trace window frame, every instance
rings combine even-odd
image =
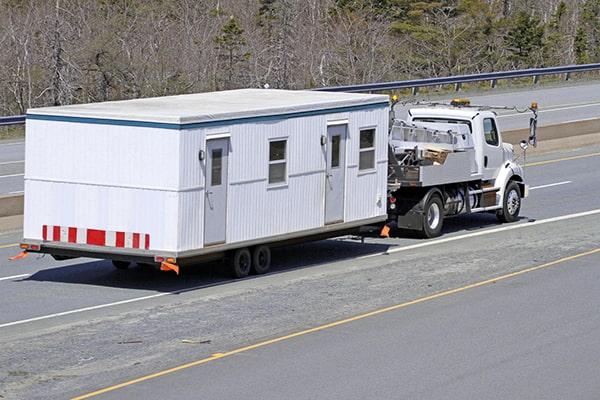
[[[488,117],[484,117],[482,123],[483,132],[484,136],[484,140],[486,144],[492,147],[499,147],[500,143],[500,133],[499,133],[497,125],[494,118]],[[485,122],[486,120],[490,120],[493,128],[496,134],[495,135],[495,143],[490,143],[487,139],[485,128]]]
[[[359,173],[366,173],[371,172],[376,170],[376,163],[377,165],[376,154],[377,142],[376,140],[377,126],[368,126],[359,128],[358,147],[359,152],[358,155],[358,169]],[[361,148],[361,136],[364,131],[373,131],[373,142],[371,147]],[[362,153],[366,153],[367,152],[373,152],[373,161],[372,165],[367,168],[361,168],[360,161]]]
[[[268,140],[267,155],[267,181],[268,187],[272,187],[285,186],[288,184],[289,172],[288,164],[289,160],[289,142],[288,137],[279,137],[275,138],[271,138]],[[284,178],[282,181],[272,182],[270,181],[270,177],[271,165],[279,165],[284,164]],[[284,155],[282,159],[275,160],[271,160],[271,144],[275,142],[284,142]]]

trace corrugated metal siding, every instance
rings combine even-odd
[[[41,239],[43,225],[68,226],[112,231],[143,232],[151,235],[151,249],[176,250],[177,240],[179,165],[179,131],[145,128],[28,120],[26,142],[24,238]]]
[[[32,120],[27,120],[25,179],[31,179],[117,186],[177,190],[179,181],[179,131],[162,129]]]
[[[25,184],[25,199],[24,238],[42,240],[42,225],[65,226],[113,231],[142,232],[150,234],[151,238],[150,245],[151,250],[175,250],[177,245],[177,223],[178,195],[174,192],[102,186],[61,183],[27,180]]]

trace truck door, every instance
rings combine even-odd
[[[228,182],[227,172],[229,145],[229,139],[212,139],[206,141],[206,175],[205,177],[206,185],[204,215],[204,244],[208,245],[222,243],[226,241],[227,188]]]
[[[345,149],[347,125],[333,125],[328,127],[328,133],[326,161],[325,204],[325,224],[342,222],[344,218],[345,175]]]
[[[494,118],[483,118],[483,141],[482,145],[483,153],[483,179],[487,180],[495,178],[499,168],[502,164],[504,159],[502,146],[501,145],[501,138]]]

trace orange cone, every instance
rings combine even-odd
[[[390,232],[390,228],[386,223],[382,229],[380,235],[382,237],[388,238],[390,237],[389,232]]]
[[[179,266],[178,266],[175,264],[170,263],[166,262],[162,262],[161,265],[160,270],[163,271],[174,271],[178,276],[179,274]]]
[[[9,258],[8,260],[11,261],[13,261],[25,258],[28,256],[28,252],[24,251],[20,253],[19,254]]]

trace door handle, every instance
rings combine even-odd
[[[488,168],[487,167],[488,163],[488,157],[486,156],[484,156],[484,167]]]
[[[211,191],[206,191],[206,195],[210,195],[214,193]]]

